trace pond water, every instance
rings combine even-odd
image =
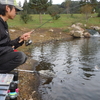
[[[55,73],[56,76],[57,77],[45,79],[47,78],[42,78],[42,82],[39,88],[39,91],[42,95],[42,99],[45,100],[100,100],[100,70],[95,68],[96,64],[99,68],[100,66],[100,38],[98,37],[93,37],[89,38],[86,38],[76,39],[69,41],[65,41],[57,42],[53,43],[43,44],[39,46],[34,46],[32,50],[32,54],[33,58],[34,59],[39,61],[39,65],[36,68],[36,70],[50,70]]]

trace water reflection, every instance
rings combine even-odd
[[[37,67],[36,65],[36,69],[37,71],[44,70],[49,70],[53,71],[53,67],[51,67],[55,65],[53,64],[51,64],[51,63],[44,60],[45,61],[40,61],[38,65]]]
[[[52,82],[53,78],[50,78],[46,79],[46,81],[41,85],[50,84]]]
[[[99,79],[100,73],[94,70],[95,65],[99,65],[100,67],[100,47],[99,38],[90,38],[88,39],[76,39],[72,41],[57,42],[38,46],[34,47],[32,53],[33,59],[35,59],[39,61],[40,62],[38,66],[37,65],[36,70],[46,70],[48,69],[54,72],[56,72],[55,73],[57,77],[49,79],[43,79],[42,83],[39,89],[43,95],[43,100],[99,100],[100,98],[100,96],[98,92],[100,92],[99,86],[100,81]]]
[[[93,72],[95,70],[90,68],[83,68],[85,67],[81,68],[83,71],[88,72]]]

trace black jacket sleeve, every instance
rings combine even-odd
[[[22,45],[24,42],[19,43],[20,37],[16,38],[15,40],[11,40],[9,35],[8,31],[6,31],[1,25],[0,30],[0,56],[4,54],[9,52],[13,52],[13,50],[12,46],[14,46],[14,50],[15,49]]]
[[[23,45],[24,41],[23,41],[20,43],[19,44],[20,38],[20,37],[16,38],[15,40],[11,40],[8,45],[10,46],[14,46],[14,49],[18,48],[18,47]]]

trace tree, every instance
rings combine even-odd
[[[71,14],[74,13],[79,13],[79,1],[71,1],[68,3],[70,3],[68,8],[68,4],[66,7],[66,3],[68,2],[63,2],[60,6],[61,9],[62,7],[62,13],[71,13]],[[67,12],[66,11],[67,8]]]
[[[81,12],[86,15],[86,19],[87,21],[89,17],[89,13],[90,15],[92,11],[92,6],[89,4],[87,4],[81,7]]]
[[[28,14],[28,9],[29,9],[28,5],[27,0],[25,0],[24,4],[23,5],[23,11],[26,11]]]
[[[40,15],[39,18],[41,24],[42,22],[42,18],[41,14],[47,11],[47,8],[52,5],[52,0],[48,1],[49,0],[30,0],[29,3],[29,7],[32,9],[36,9],[37,13],[38,11]]]
[[[23,5],[23,11],[21,11],[20,16],[20,17],[24,22],[26,25],[28,21],[31,20],[32,17],[29,15],[29,10],[30,10],[28,5],[27,0],[25,0],[24,4]]]
[[[60,9],[57,5],[53,5],[49,7],[48,8],[48,12],[53,19],[56,20],[59,18],[60,18],[59,12],[60,14]]]
[[[27,23],[30,19],[29,13],[28,15],[26,11],[22,11],[20,14],[20,17],[24,22],[26,25]]]
[[[97,0],[90,0],[90,3],[94,5],[97,4]]]
[[[67,12],[67,14],[70,13],[70,8],[71,0],[65,0],[65,5]]]
[[[97,4],[97,0],[81,0],[80,3],[82,6],[86,5],[87,4],[91,5],[92,9],[94,10],[96,8]]]
[[[71,1],[70,8],[71,17],[73,17],[73,14],[78,13],[80,13],[79,10],[80,12],[80,8],[79,1]]]
[[[19,5],[21,8],[21,1],[19,1]]]
[[[86,16],[86,20],[88,20],[89,16],[89,14],[93,13],[97,5],[97,0],[82,0],[80,1],[81,7],[81,12],[85,14]]]

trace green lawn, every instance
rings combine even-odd
[[[95,16],[97,16],[97,14],[93,14],[91,15],[92,17],[88,19],[88,22],[85,18],[85,15],[79,14],[74,14],[71,18],[71,15],[69,14],[63,14],[59,15],[62,16],[57,20],[52,20],[51,16],[47,14],[43,15],[42,16],[42,24],[40,24],[39,19],[39,15],[37,14],[34,15],[30,15],[32,16],[32,20],[30,21],[26,24],[21,20],[19,15],[16,16],[14,20],[10,20],[8,21],[9,27],[19,28],[24,27],[32,29],[32,28],[36,28],[41,26],[41,28],[67,28],[67,27],[72,25],[72,24],[77,22],[87,24],[88,26],[92,25],[96,25],[100,26],[100,18]],[[50,20],[49,22],[46,21]],[[46,24],[43,23],[47,22]],[[43,26],[40,25],[44,24]]]

